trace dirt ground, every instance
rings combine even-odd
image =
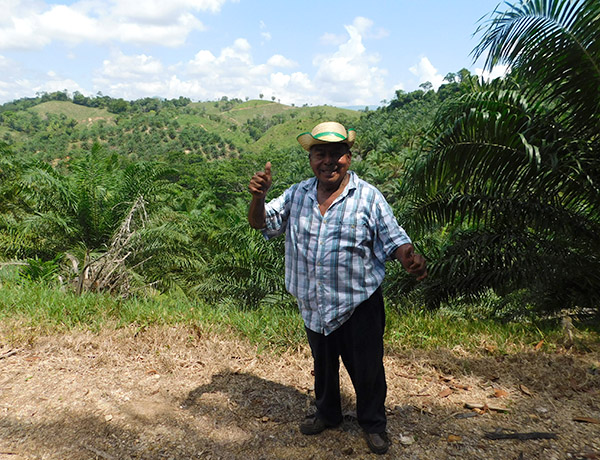
[[[183,327],[131,328],[40,337],[0,324],[0,460],[61,459],[77,460],[90,459],[351,459],[378,458],[369,452],[353,414],[353,391],[344,370],[342,386],[347,414],[345,422],[339,427],[308,438],[298,432],[298,422],[311,410],[312,394],[311,358],[307,347],[287,353],[259,352],[247,343]],[[388,429],[393,445],[385,458],[422,459],[600,459],[600,351],[581,354],[563,351],[550,354],[531,350],[500,357],[490,352],[470,353],[454,350],[388,352],[386,356]],[[486,433],[516,433],[542,432],[556,434],[556,439],[487,439]],[[465,403],[481,404],[480,410],[467,409]]]

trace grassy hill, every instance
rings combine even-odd
[[[87,141],[99,141],[107,144],[115,151],[127,154],[135,153],[137,158],[153,158],[160,157],[167,152],[195,153],[206,158],[216,158],[229,155],[236,151],[260,152],[273,147],[282,148],[297,146],[296,135],[311,129],[317,123],[329,120],[339,121],[350,126],[354,125],[361,116],[360,112],[328,106],[304,107],[289,106],[272,101],[260,100],[241,101],[236,99],[193,103],[182,106],[164,105],[155,110],[131,105],[128,110],[118,114],[111,113],[105,108],[98,108],[75,104],[70,101],[55,100],[44,102],[22,110],[13,110],[13,114],[0,119],[0,137],[11,144],[24,155],[46,152],[46,157],[61,157],[66,150],[72,156]],[[28,119],[35,116],[38,126],[27,126]]]
[[[341,122],[348,127],[352,127],[358,120],[361,116],[361,112],[327,106],[291,108],[294,117],[282,123],[272,127],[259,139],[253,144],[252,149],[257,151],[265,148],[272,144],[282,147],[297,146],[296,138],[300,133],[309,131],[317,124],[324,121],[337,121]]]
[[[110,121],[114,121],[116,116],[104,108],[98,108],[88,107],[76,104],[69,101],[47,101],[28,109],[31,111],[37,113],[40,117],[45,118],[49,114],[63,114],[68,118],[76,120],[80,124],[91,124],[101,120]]]
[[[222,101],[195,103],[190,104],[190,107],[205,109],[207,113],[222,115],[229,120],[242,124],[248,120],[258,116],[262,116],[268,118],[281,114],[289,110],[293,110],[295,108],[274,102],[261,100],[251,100],[245,102],[239,103],[227,101],[227,102]]]
[[[222,110],[225,104],[221,102],[196,103],[190,105],[200,110],[204,109],[206,113],[212,115],[212,119],[205,128],[219,130],[223,128],[222,124],[214,121],[214,117],[218,116],[223,122],[229,125],[225,132],[231,132],[231,124],[240,128],[256,119],[263,119],[272,124],[261,137],[255,140],[245,141],[247,150],[260,151],[272,144],[283,148],[297,145],[296,136],[301,133],[309,130],[318,123],[324,121],[337,121],[351,125],[360,118],[361,113],[356,111],[328,106],[302,107],[289,106],[275,102],[259,100],[251,100],[232,107],[226,110]],[[186,120],[192,122],[200,120],[191,117]]]

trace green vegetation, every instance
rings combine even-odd
[[[240,309],[238,305],[230,302],[208,303],[175,296],[158,296],[151,298],[134,297],[125,299],[103,294],[88,293],[80,296],[41,283],[4,281],[0,290],[0,317],[9,338],[15,342],[28,341],[37,335],[65,332],[76,329],[97,331],[103,328],[137,327],[143,329],[155,325],[183,325],[189,327],[191,332],[230,334],[251,342],[259,349],[281,350],[297,348],[306,342],[301,318],[295,309],[263,304],[255,309]],[[430,312],[417,309],[393,307],[388,310],[386,342],[391,349],[417,348],[429,350],[442,347],[451,349],[458,347],[467,352],[501,354],[532,349],[543,340],[543,349],[552,350],[565,345],[565,335],[559,327],[549,324],[542,325],[503,323],[491,320],[474,320],[458,319],[447,312]],[[585,351],[586,345],[600,340],[598,329],[583,328],[577,333],[581,339],[573,345]]]
[[[71,103],[68,101],[48,101],[34,106],[30,108],[31,112],[36,113],[42,118],[46,118],[53,115],[63,115],[68,119],[74,120],[80,125],[90,125],[100,120],[104,120],[114,123],[116,116],[104,108],[99,108],[87,107]]]
[[[302,334],[300,320],[283,285],[283,240],[267,242],[246,224],[248,178],[271,160],[275,182],[269,197],[312,174],[295,136],[324,120],[336,120],[359,131],[351,166],[360,176],[380,188],[430,264],[430,277],[419,285],[396,264],[390,263],[384,289],[390,308],[388,339],[397,346],[480,346],[484,342],[504,351],[506,341],[528,346],[558,334],[556,325],[562,316],[600,323],[600,293],[600,5],[595,0],[546,0],[542,2],[527,1],[492,14],[480,27],[482,39],[474,54],[488,56],[488,68],[501,62],[510,65],[510,75],[492,82],[481,81],[464,69],[447,75],[444,84],[435,91],[427,84],[409,94],[399,90],[387,105],[374,111],[358,112],[330,107],[289,107],[273,101],[228,99],[209,102],[147,98],[135,101],[57,92],[0,105],[0,263],[19,264],[1,290],[0,316],[25,316],[33,324],[63,326],[165,322],[208,323],[276,344],[294,344]],[[36,301],[18,305],[19,288]]]
[[[487,66],[505,62],[513,69],[507,78],[484,84],[442,106],[436,115],[424,152],[415,160],[411,174],[413,181],[405,186],[414,199],[410,217],[417,229],[441,236],[432,251],[434,282],[429,284],[427,296],[432,304],[459,295],[480,296],[490,290],[544,313],[583,309],[600,311],[600,148],[600,3],[593,1],[572,2],[556,0],[525,3],[495,14],[482,26],[483,36],[475,55],[488,52]]]

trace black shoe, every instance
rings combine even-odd
[[[325,423],[326,422],[319,418],[315,415],[306,416],[304,421],[300,424],[299,428],[301,433],[305,435],[313,435],[318,434],[328,428],[333,427]]]
[[[387,452],[391,444],[386,432],[380,433],[365,433],[366,442],[371,451],[376,454],[383,454]]]

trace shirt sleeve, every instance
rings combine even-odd
[[[265,219],[266,225],[262,232],[266,239],[270,239],[278,236],[285,232],[285,230],[289,216],[290,210],[292,191],[293,187],[283,191],[285,192],[265,205]]]
[[[375,249],[382,252],[386,260],[390,260],[394,258],[394,254],[397,248],[404,244],[411,243],[411,239],[406,232],[398,223],[394,215],[391,207],[379,192],[378,196],[374,203],[375,208],[374,213],[376,221],[375,230]]]

